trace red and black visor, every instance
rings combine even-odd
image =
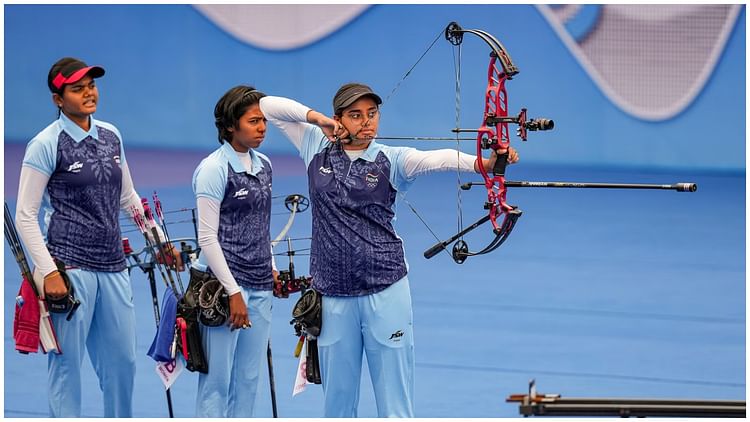
[[[61,70],[52,80],[51,83],[55,89],[60,90],[65,84],[69,84],[77,82],[86,75],[90,74],[92,78],[97,78],[102,76],[105,74],[105,70],[99,66],[87,66],[81,62],[79,63],[75,63],[70,68]]]

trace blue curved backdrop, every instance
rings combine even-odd
[[[50,64],[68,54],[105,67],[108,73],[100,82],[101,97],[98,118],[114,122],[121,130],[128,146],[201,150],[209,150],[216,146],[212,115],[214,103],[229,87],[241,83],[252,84],[269,94],[289,96],[329,113],[331,96],[342,83],[354,80],[367,82],[385,97],[448,22],[457,21],[465,27],[481,28],[498,36],[522,72],[508,84],[511,113],[527,106],[531,116],[553,117],[557,125],[553,133],[531,134],[529,143],[519,146],[526,163],[566,163],[584,165],[741,171],[745,170],[745,8],[740,12],[718,62],[696,99],[676,117],[656,122],[638,119],[618,109],[602,92],[577,61],[536,7],[528,5],[379,5],[371,7],[340,29],[312,44],[288,51],[272,51],[246,44],[224,31],[190,5],[5,5],[5,143],[25,143],[56,116],[44,81]],[[384,106],[380,135],[422,135],[449,136],[454,123],[454,74],[451,47],[441,39]],[[486,71],[486,48],[475,39],[463,48],[462,126],[470,127],[479,125]],[[289,144],[276,132],[271,132],[262,150],[267,153],[293,153]]]

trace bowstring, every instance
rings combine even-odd
[[[428,230],[437,241],[441,243],[441,240],[417,211],[412,205],[406,198],[405,193],[399,191],[399,195],[402,201],[407,204],[407,205],[411,210]],[[444,248],[443,250],[447,253],[449,252]]]
[[[453,54],[453,58],[455,75],[455,110],[456,118],[455,127],[456,129],[460,128],[461,85],[461,52],[462,54],[461,43],[452,50]],[[457,160],[456,165],[457,189],[457,217],[458,233],[463,232],[463,224],[462,217],[463,211],[461,190],[460,187],[462,183],[460,172],[460,146],[459,133],[457,130],[456,135],[456,156]],[[463,240],[463,235],[460,239]]]
[[[444,34],[445,30],[441,29],[433,40],[416,61],[396,84],[389,94],[385,98],[381,106],[384,106],[400,87],[403,82],[408,78],[411,73]],[[441,240],[411,203],[406,198],[404,193],[399,192],[399,195],[402,201],[406,204],[438,242],[441,242]],[[452,260],[452,255],[443,247],[443,251],[449,255]],[[458,111],[457,109],[457,123],[459,118]],[[458,139],[458,132],[456,135]],[[457,144],[459,141],[457,138]]]
[[[444,29],[438,32],[436,37],[418,59],[396,84],[390,93],[388,94],[383,102],[383,106],[391,97],[397,91],[401,84],[411,73],[421,61],[432,48],[444,32]]]

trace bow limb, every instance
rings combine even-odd
[[[494,230],[495,237],[486,247],[476,252],[469,251],[467,243],[462,239],[464,235],[479,227],[490,220],[490,213],[484,216],[458,233],[452,236],[447,240],[439,242],[423,253],[426,259],[430,259],[446,248],[449,244],[455,242],[451,256],[456,263],[463,263],[467,257],[481,255],[489,253],[493,251],[503,244],[508,237],[515,226],[517,219],[521,216],[522,211],[516,208],[512,208],[506,215],[498,230]]]
[[[276,246],[284,237],[292,226],[295,216],[297,212],[297,204],[293,204],[290,216],[286,224],[279,234],[277,235],[271,243],[272,248]]]

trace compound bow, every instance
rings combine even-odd
[[[693,183],[679,183],[668,185],[550,182],[506,181],[505,176],[510,144],[510,135],[509,124],[518,125],[516,132],[522,141],[526,141],[528,131],[546,131],[554,128],[554,123],[551,119],[541,118],[527,120],[527,111],[524,107],[516,116],[508,115],[508,96],[505,83],[519,73],[505,47],[492,35],[483,30],[475,29],[463,29],[457,22],[451,22],[444,31],[444,38],[460,49],[464,34],[474,35],[486,43],[490,48],[484,104],[484,109],[481,126],[476,129],[453,128],[452,132],[456,134],[455,140],[468,140],[458,137],[458,133],[476,132],[476,144],[477,166],[484,181],[468,183],[459,186],[465,191],[476,185],[484,185],[487,190],[487,200],[483,206],[489,213],[465,228],[459,227],[459,232],[444,241],[440,241],[424,252],[425,258],[430,259],[454,242],[451,256],[456,263],[463,263],[468,257],[486,254],[495,250],[505,242],[515,226],[523,212],[516,206],[507,203],[507,187],[601,188],[650,189],[666,189],[693,193],[698,187]],[[491,222],[494,237],[487,246],[477,251],[471,251],[463,236],[487,222]],[[497,157],[491,169],[485,168],[482,151],[493,150]],[[447,140],[452,138],[432,138],[378,137],[378,139]],[[415,64],[404,77],[408,76]],[[459,75],[457,71],[457,87]],[[459,98],[458,92],[456,96],[457,102]],[[395,87],[389,97],[395,92]],[[497,154],[502,149],[503,154]]]

